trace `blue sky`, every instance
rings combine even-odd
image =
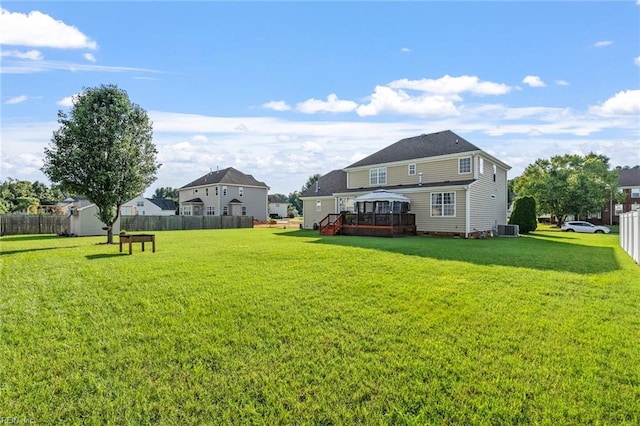
[[[72,97],[87,87],[115,83],[149,114],[154,124],[154,140],[163,164],[147,195],[160,186],[181,187],[213,169],[232,166],[270,185],[272,193],[288,193],[300,189],[310,175],[344,167],[402,138],[449,129],[513,167],[508,178],[517,176],[536,159],[571,153],[586,154],[591,151],[607,155],[613,166],[640,165],[640,0],[597,2],[205,2],[2,2],[0,19],[2,178],[48,181],[39,170],[53,131],[58,128],[57,110],[69,111]]]

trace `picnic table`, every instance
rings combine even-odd
[[[142,244],[142,252],[146,251],[145,250],[145,242],[152,242],[152,252],[155,252],[155,234],[121,234],[119,237],[119,251],[122,253],[123,243],[129,243],[129,254],[132,255],[132,244],[137,242]]]

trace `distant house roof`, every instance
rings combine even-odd
[[[210,172],[180,188],[181,189],[186,189],[186,188],[202,186],[212,184],[221,184],[240,185],[264,187],[268,188],[268,186],[263,182],[257,180],[251,175],[245,174],[229,166],[228,168]]]
[[[147,201],[148,200],[157,206],[162,210],[171,210],[175,211],[177,208],[176,204],[173,200],[160,198],[147,198]]]
[[[188,200],[183,203],[203,203],[202,199],[200,198],[194,198],[189,200]]]
[[[288,200],[286,196],[282,194],[275,194],[271,195],[268,195],[268,202],[271,203],[288,203]]]
[[[419,136],[403,139],[359,161],[348,166],[347,169],[351,168],[402,161],[475,151],[480,151],[480,149],[463,138],[449,130],[439,132],[430,134],[424,134]]]
[[[312,185],[301,194],[301,197],[307,197],[330,196],[335,193],[340,192],[347,192],[347,173],[343,170],[334,170],[322,176]]]
[[[632,169],[620,169],[618,172],[618,180],[619,186],[624,187],[632,187],[640,186],[640,168],[634,168]]]

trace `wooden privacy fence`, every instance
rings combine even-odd
[[[215,229],[253,228],[253,216],[120,216],[120,229],[128,232],[145,231],[180,230]],[[62,215],[0,215],[0,231],[2,235],[29,234],[57,234],[70,231],[70,218]]]
[[[640,264],[640,211],[634,211],[621,214],[619,217],[620,223],[620,246],[634,259],[636,263]]]
[[[137,216],[122,216],[120,220],[120,230],[128,232],[133,231],[151,231],[174,230],[220,229],[247,228],[253,228],[253,216],[143,216],[139,215]]]
[[[70,226],[70,217],[63,215],[26,215],[6,214],[0,216],[0,235],[25,234],[57,234],[65,232],[69,232]]]

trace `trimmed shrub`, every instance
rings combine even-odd
[[[519,225],[519,232],[526,234],[536,230],[537,226],[536,203],[535,199],[531,196],[517,198],[515,201],[513,211],[509,219],[509,224],[515,224]]]

